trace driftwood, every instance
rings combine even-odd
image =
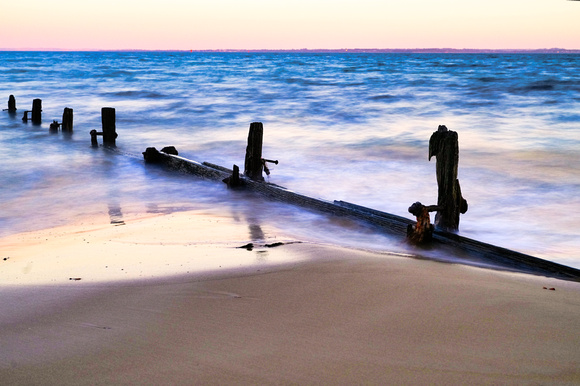
[[[429,160],[436,155],[436,171],[438,187],[438,200],[437,205],[439,208],[435,217],[435,228],[452,232],[458,230],[459,224],[459,215],[465,213],[468,208],[467,201],[462,197],[459,182],[457,176],[459,155],[458,140],[458,136],[456,132],[448,130],[446,126],[440,125],[437,131],[432,134],[429,144]]]
[[[507,270],[551,277],[565,280],[580,281],[580,270],[489,244],[484,243],[448,232],[435,229],[432,235],[433,241],[430,247],[445,246],[455,248],[450,253],[464,259],[468,263]],[[403,217],[342,201],[331,202],[306,196],[277,185],[264,182],[258,182],[243,176],[239,176],[241,183],[247,189],[270,199],[337,216],[346,217],[375,226],[382,231],[397,236],[405,237],[409,225],[415,225],[414,221]],[[232,176],[233,170],[206,162],[201,163],[178,156],[160,152],[153,148],[148,148],[143,154],[147,163],[154,163],[163,165],[169,168],[211,180],[222,181]]]

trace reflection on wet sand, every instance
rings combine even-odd
[[[256,223],[256,219],[248,219],[249,234],[253,247],[257,243],[264,242],[265,238],[265,235],[260,225]],[[256,260],[259,262],[264,262],[268,260],[268,251],[259,246],[256,250]],[[248,250],[255,249],[253,248]]]
[[[125,223],[123,219],[123,215],[121,209],[121,207],[117,204],[110,204],[108,205],[109,209],[108,212],[110,219],[110,224],[112,224],[116,226],[125,225]]]

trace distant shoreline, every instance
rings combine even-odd
[[[452,54],[580,54],[580,49],[566,49],[560,48],[538,49],[478,49],[430,48],[390,49],[368,48],[318,49],[214,49],[192,50],[156,50],[134,49],[108,50],[99,50],[87,49],[73,50],[53,48],[41,49],[28,48],[16,49],[12,49],[0,48],[0,52],[179,52],[212,53],[348,53],[400,53],[405,54],[424,53],[443,54],[447,53]]]
[[[551,53],[580,53],[580,49],[574,50],[561,49],[557,48],[545,49],[536,49],[532,50],[526,49],[462,49],[440,48],[394,49],[363,49],[358,48],[354,49],[303,49],[281,50],[194,50],[191,52],[234,52],[281,53],[491,53]]]

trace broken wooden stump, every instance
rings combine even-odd
[[[163,148],[162,147],[161,151],[167,154],[176,155],[178,155],[178,153],[177,149],[173,146],[167,146]]]
[[[24,112],[22,120],[23,122],[27,122],[30,118],[28,117],[28,113],[32,113],[31,112],[30,110],[28,110],[24,111]]]
[[[16,101],[14,95],[10,95],[8,101],[8,107],[7,111],[10,113],[12,113],[16,112],[17,108],[16,107]]]
[[[142,152],[145,162],[151,163],[155,163],[159,162],[161,157],[160,156],[159,151],[154,147],[149,147],[144,151],[146,152]]]
[[[98,135],[102,135],[102,132],[98,132],[94,129],[90,131],[91,141],[92,148],[93,147],[98,147],[98,143],[97,138]]]
[[[416,244],[423,244],[431,241],[434,227],[430,222],[430,217],[429,212],[435,211],[439,209],[436,205],[424,206],[420,202],[416,202],[408,208],[409,213],[413,214],[417,219],[416,224],[409,224],[407,228],[407,238],[412,242]]]
[[[146,162],[155,163],[157,163],[160,159],[161,161],[160,151],[159,151],[154,147],[148,147],[145,152],[142,153]],[[161,149],[161,152],[166,154],[173,155],[178,155],[178,153],[177,149],[173,146],[168,146]]]
[[[227,184],[227,187],[233,189],[243,186],[243,181],[240,179],[239,168],[238,166],[234,164],[233,166],[232,175],[223,179],[222,181]]]
[[[262,175],[262,154],[263,132],[263,124],[260,122],[253,122],[250,126],[245,158],[244,175],[253,180],[258,181],[263,181],[264,179]]]
[[[447,231],[454,232],[458,230],[459,222],[459,216],[467,211],[468,207],[467,201],[462,196],[460,186],[457,178],[459,154],[458,140],[458,136],[456,132],[449,130],[443,125],[439,125],[438,130],[432,134],[429,143],[429,161],[432,156],[436,156],[436,172],[438,187],[438,201],[437,205],[439,208],[435,217],[435,227],[442,230]]]
[[[115,146],[115,142],[118,135],[116,132],[116,113],[114,108],[108,107],[103,107],[101,111],[102,119],[102,128],[103,144],[108,145]]]
[[[145,152],[142,152],[145,161],[149,163],[156,163],[161,162],[162,158],[159,151],[154,147],[148,147]],[[178,153],[177,149],[173,146],[167,146],[160,151],[166,154],[177,155],[178,155]]]
[[[52,133],[56,133],[61,125],[61,124],[57,122],[59,121],[53,120],[49,127],[49,131]]]
[[[72,132],[73,130],[73,109],[69,108],[64,108],[62,119],[61,128],[63,132]]]

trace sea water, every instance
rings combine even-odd
[[[269,181],[307,195],[330,200],[343,200],[413,219],[406,209],[417,200],[428,206],[438,201],[434,159],[428,161],[428,144],[431,134],[442,124],[459,133],[459,179],[470,210],[461,216],[460,233],[465,236],[580,268],[580,55],[508,54],[362,54],[287,53],[103,52],[0,52],[0,99],[16,96],[17,114],[0,113],[0,236],[65,224],[98,214],[109,214],[113,224],[132,214],[198,210],[228,215],[247,223],[252,238],[270,237],[255,231],[263,224],[281,227],[296,239],[332,243],[376,250],[400,250],[401,240],[349,221],[230,191],[223,185],[144,164],[141,154],[147,147],[175,146],[184,158],[243,168],[249,123],[258,121],[264,124],[264,157],[280,161],[272,166]],[[90,130],[101,130],[101,107],[116,108],[118,138],[114,149],[91,147]],[[51,120],[60,120],[65,106],[74,110],[74,133],[49,132]],[[36,97],[42,99],[42,124],[24,123],[21,118]]]

